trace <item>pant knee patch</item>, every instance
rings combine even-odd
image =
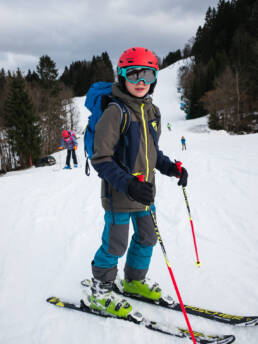
[[[110,225],[109,234],[109,242],[108,253],[109,253],[116,256],[123,256],[126,251],[128,244],[128,240],[129,224],[112,224]]]
[[[153,246],[156,244],[157,240],[157,236],[155,232],[153,221],[151,217],[151,215],[146,216],[138,217],[136,220],[139,235],[140,239],[140,244],[146,246]]]

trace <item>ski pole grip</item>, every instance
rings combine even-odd
[[[177,167],[177,168],[181,175],[182,169],[181,165],[182,167],[182,162],[180,161],[175,161],[175,163]]]
[[[139,182],[144,182],[144,175],[143,174],[141,175],[137,175],[137,178]]]

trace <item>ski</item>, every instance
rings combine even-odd
[[[208,319],[235,326],[249,327],[258,325],[258,316],[245,316],[233,315],[217,311],[210,310],[194,306],[184,305],[187,313],[193,315],[202,317]],[[123,291],[121,280],[116,280],[113,286],[113,290],[117,293],[125,296],[126,297],[131,298],[151,304],[163,307],[169,309],[181,312],[181,308],[180,304],[176,302],[169,296],[163,298],[158,301],[155,301],[141,297],[138,295],[129,294]],[[84,279],[81,284],[86,287],[92,282],[88,279]]]
[[[130,317],[130,315],[126,318],[119,318],[107,313],[93,309],[88,306],[81,300],[79,304],[68,302],[61,299],[57,297],[49,297],[46,301],[54,305],[62,308],[66,308],[102,317],[128,321],[138,325],[143,326],[148,329],[179,338],[192,339],[188,330],[176,327],[172,327],[166,324],[163,324],[159,322],[153,321],[147,319],[142,317],[141,313],[135,311]],[[201,344],[229,344],[235,342],[235,337],[232,335],[207,335],[200,332],[194,331],[194,335],[196,340],[196,343]]]

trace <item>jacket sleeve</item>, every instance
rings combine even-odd
[[[73,147],[76,146],[78,146],[78,143],[75,137],[74,136],[72,137],[73,143]]]
[[[168,170],[172,163],[170,159],[170,158],[165,155],[164,155],[162,151],[158,150],[157,153],[157,158],[156,169],[157,169],[163,174],[168,175]]]
[[[113,156],[115,152],[115,148],[120,138],[121,110],[115,105],[110,105],[103,113],[95,128],[94,147],[94,152],[93,156],[91,160],[92,165],[97,172],[99,177],[105,180],[109,183],[115,188],[119,191],[123,192],[127,192],[128,181],[134,177],[129,174],[124,170],[114,161]]]

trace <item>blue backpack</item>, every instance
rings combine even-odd
[[[90,174],[90,170],[89,163],[88,159],[92,158],[94,151],[94,145],[95,127],[97,123],[101,117],[103,112],[107,107],[110,103],[117,105],[121,111],[122,117],[120,128],[121,130],[121,134],[126,134],[130,124],[130,115],[129,111],[125,105],[116,99],[111,96],[112,92],[112,83],[106,82],[97,82],[92,85],[88,91],[85,103],[85,107],[92,113],[88,118],[88,124],[85,131],[84,138],[84,147],[86,159],[85,173],[88,177]]]

